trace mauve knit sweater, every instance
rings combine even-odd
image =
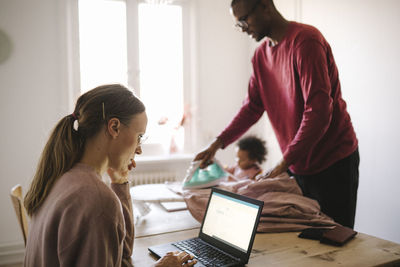
[[[56,182],[44,202],[31,218],[25,256],[24,266],[34,267],[79,266],[85,267],[94,266],[129,266],[133,247],[134,231],[132,207],[129,191],[129,184],[111,184],[111,189],[102,181],[100,176],[90,166],[78,163],[69,171],[60,177]]]

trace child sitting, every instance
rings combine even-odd
[[[267,150],[265,146],[265,141],[262,140],[254,136],[243,137],[238,143],[237,146],[236,161],[236,165],[231,167],[225,168],[226,171],[232,174],[229,179],[231,181],[236,181],[246,179],[254,179],[258,174],[262,173],[262,169],[260,164],[266,160]]]

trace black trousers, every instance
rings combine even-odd
[[[351,155],[335,163],[326,169],[319,173],[311,175],[297,175],[292,173],[303,192],[304,196],[317,200],[319,202],[322,212],[329,216],[342,225],[353,228],[354,226],[357,198],[357,193],[359,181],[359,161],[360,161],[358,148]]]

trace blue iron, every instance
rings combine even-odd
[[[230,175],[226,172],[224,170],[217,160],[214,159],[213,163],[209,165],[203,169],[200,168],[201,161],[193,161],[190,166],[188,170],[185,178],[183,182],[183,189],[195,189],[206,188],[218,185],[222,180]]]

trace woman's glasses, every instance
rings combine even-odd
[[[140,134],[138,137],[138,146],[141,146],[148,138],[148,136],[143,134]]]

